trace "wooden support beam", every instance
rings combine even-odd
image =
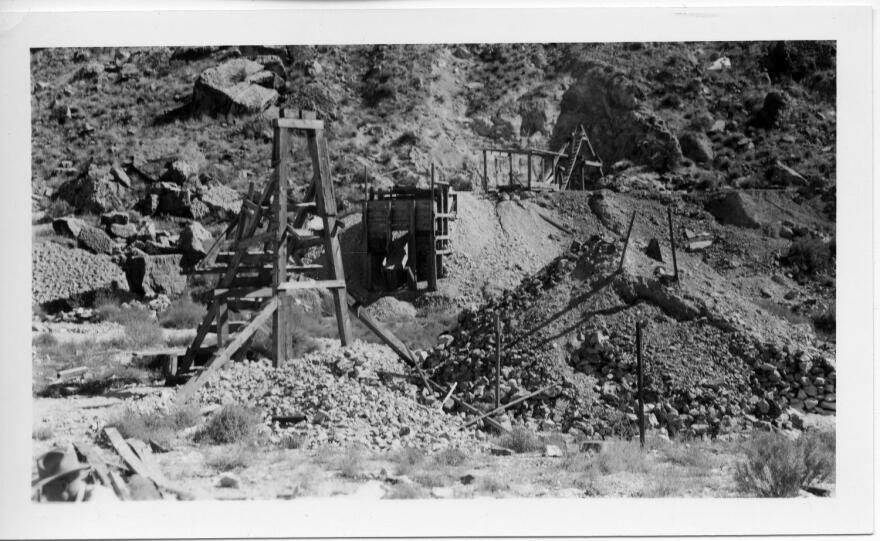
[[[643,371],[642,348],[642,322],[637,320],[636,325],[636,336],[637,368],[638,418],[640,441],[640,445],[643,450],[645,446],[645,424],[644,401],[644,388]]]
[[[530,151],[527,155],[527,187],[530,191],[532,187],[532,154]]]
[[[278,118],[278,126],[282,128],[301,130],[324,130],[324,120],[306,119],[284,118]]]
[[[492,416],[533,397],[548,390],[557,384],[553,383],[544,387],[525,396],[498,407],[488,412],[481,415],[465,424],[465,427],[470,426],[485,418]]]
[[[411,199],[409,207],[409,212],[408,245],[408,255],[407,266],[412,272],[413,279],[410,285],[411,290],[416,290],[418,277],[417,268],[417,259],[416,226],[416,199]]]
[[[325,258],[329,267],[329,279],[345,281],[345,277],[341,250],[336,233],[337,208],[334,190],[330,173],[331,169],[329,153],[323,131],[309,131],[307,137],[309,150],[315,170],[314,182],[316,182],[315,193],[318,213],[322,218],[324,230],[324,240]],[[345,292],[339,289],[331,289],[336,313],[339,336],[341,344],[345,346],[351,343],[353,338],[347,307]]]
[[[275,237],[272,242],[275,249],[275,256],[273,262],[272,294],[277,297],[279,290],[279,286],[286,282],[287,244],[284,238],[284,234],[287,228],[287,206],[290,142],[290,131],[280,128],[282,119],[275,128],[275,144],[277,148],[276,187],[273,210],[274,215],[272,220],[275,227]],[[272,353],[273,367],[278,368],[286,361],[289,353],[286,347],[288,341],[282,336],[288,332],[287,323],[287,306],[282,303],[274,311],[272,325],[273,348]]]
[[[92,468],[100,483],[108,487],[112,487],[112,482],[106,462],[102,457],[99,450],[90,443],[74,443],[75,447],[79,454],[82,455]]]
[[[488,191],[488,180],[487,157],[487,150],[483,148],[482,152],[483,156],[483,189],[484,193]]]
[[[667,207],[668,224],[669,230],[669,234],[672,256],[674,272],[673,278],[675,282],[678,282],[679,278],[677,263],[676,250],[673,225],[672,218],[672,211],[671,207]]]
[[[239,332],[224,349],[219,351],[206,365],[202,372],[188,381],[177,393],[174,400],[175,404],[181,405],[187,402],[192,396],[205,382],[210,377],[251,337],[257,329],[267,322],[274,313],[278,304],[278,299],[273,297],[262,306],[257,314],[240,333]]]
[[[435,207],[436,203],[435,186],[435,168],[433,162],[431,166],[430,191],[431,195],[429,200],[430,206],[430,227],[429,242],[428,263],[428,289],[431,291],[436,291],[438,278],[437,265],[436,226],[437,228],[436,217],[437,210]]]

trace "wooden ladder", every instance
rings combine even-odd
[[[217,346],[199,373],[188,380],[175,397],[175,403],[184,404],[206,380],[228,361],[244,351],[244,347],[260,327],[272,319],[273,363],[276,368],[286,361],[292,345],[287,326],[292,306],[290,292],[302,289],[328,288],[333,296],[340,340],[344,346],[352,341],[347,292],[338,233],[341,224],[337,218],[336,200],[330,173],[329,153],[324,135],[323,120],[317,120],[314,112],[300,111],[295,117],[282,111],[274,130],[273,160],[274,174],[262,192],[255,197],[252,184],[237,217],[209,250],[193,272],[220,275],[206,314],[179,365],[179,371],[183,372],[191,369],[209,332],[216,332]],[[304,133],[313,167],[313,177],[302,202],[289,201],[290,144],[293,132]],[[240,324],[239,331],[229,337],[229,310],[254,312],[249,321]],[[325,265],[303,265],[302,253],[314,246],[323,246]],[[291,280],[296,274],[323,271],[324,279],[304,281]],[[309,215],[319,216],[323,227],[317,232],[304,228]],[[295,210],[292,221],[287,219],[290,210]]]
[[[567,168],[561,184],[563,189],[568,189],[572,175],[578,163],[589,166],[598,168],[602,177],[604,177],[603,166],[601,160],[597,156],[585,129],[581,123],[572,135],[572,140],[570,144],[574,149],[570,154]],[[581,159],[581,154],[585,144],[590,153],[590,159]]]

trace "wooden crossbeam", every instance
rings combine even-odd
[[[241,332],[237,333],[225,348],[217,353],[206,365],[202,372],[188,381],[177,393],[174,402],[179,405],[185,404],[201,386],[229,360],[231,355],[238,351],[260,326],[266,323],[275,312],[278,305],[278,299],[273,297],[262,306],[256,315]]]

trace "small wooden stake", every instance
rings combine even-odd
[[[672,212],[671,207],[667,207],[668,222],[669,230],[669,235],[671,247],[673,263],[674,273],[674,279],[677,283],[679,278],[678,273],[676,254],[676,249],[673,231]]]
[[[643,369],[642,346],[642,325],[641,321],[636,321],[636,339],[637,361],[637,376],[638,398],[638,417],[640,441],[641,448],[644,449],[645,445],[645,426],[644,403],[644,390]]]
[[[495,381],[494,408],[497,409],[500,405],[500,373],[501,347],[501,339],[502,341],[500,316],[496,311],[495,318],[495,328],[496,350],[495,377]]]
[[[618,268],[618,272],[622,271],[625,257],[632,230],[636,216],[636,212],[634,211],[631,218],[628,228],[622,253]]]
[[[484,149],[482,152],[483,154],[483,189],[484,193],[488,191],[488,179],[487,156],[487,150]]]

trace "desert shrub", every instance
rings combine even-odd
[[[279,442],[279,446],[285,449],[300,449],[304,444],[306,440],[305,436],[300,434],[294,433],[288,433],[281,438]]]
[[[425,455],[420,449],[413,447],[405,447],[396,453],[395,457],[396,465],[396,473],[399,475],[404,475],[408,474],[417,466],[423,463],[425,459]]]
[[[32,342],[33,347],[40,348],[51,348],[58,345],[58,341],[56,337],[50,333],[45,332],[34,335]]]
[[[459,466],[465,464],[469,459],[469,455],[461,449],[457,448],[447,448],[434,455],[433,460],[435,464],[443,466]]]
[[[523,453],[537,451],[543,449],[543,443],[539,437],[532,431],[522,427],[517,427],[496,439],[496,444],[502,447],[508,448],[517,453]]]
[[[715,466],[715,462],[712,456],[708,450],[698,445],[690,444],[675,444],[671,443],[661,448],[661,453],[669,463],[678,466],[702,469],[709,469]]]
[[[180,329],[187,329],[196,327],[202,320],[206,312],[205,306],[195,302],[191,298],[184,296],[170,304],[159,316],[159,322],[162,327]]]
[[[363,454],[360,450],[353,448],[348,448],[336,463],[336,467],[339,471],[341,476],[351,479],[356,479],[362,475],[364,468],[364,458]]]
[[[645,454],[641,450],[637,442],[628,441],[612,442],[606,441],[603,445],[602,451],[596,457],[595,462],[598,469],[602,474],[611,474],[623,471],[641,473],[650,473],[652,470],[651,465]]]
[[[216,470],[224,472],[231,471],[240,470],[248,466],[254,460],[255,451],[250,445],[239,443],[240,444],[228,445],[210,454],[205,463]]]
[[[54,434],[51,427],[45,426],[41,426],[36,428],[32,432],[32,438],[40,441],[44,441],[52,438]]]
[[[479,482],[478,486],[478,490],[482,492],[487,492],[493,494],[500,492],[506,489],[508,487],[505,483],[494,477],[482,477]]]
[[[65,200],[61,199],[56,199],[50,203],[46,209],[46,215],[53,220],[61,217],[68,216],[74,213],[75,209]]]
[[[454,478],[450,474],[440,471],[430,470],[432,471],[421,471],[412,475],[412,480],[422,486],[429,488],[448,486],[454,483]]]
[[[796,496],[801,488],[814,482],[824,480],[833,474],[835,461],[835,437],[833,432],[806,432],[795,440],[774,432],[761,432],[754,435],[744,446],[745,459],[736,465],[735,480],[741,491],[761,497],[789,497]]]
[[[836,244],[834,240],[827,242],[818,239],[803,237],[793,242],[783,259],[783,263],[791,267],[800,276],[813,277],[827,273],[833,273],[836,260]]]
[[[117,344],[121,348],[142,348],[162,343],[163,337],[161,328],[149,309],[135,306],[121,307],[116,300],[110,299],[97,299],[95,306],[95,311],[100,320],[118,323],[124,327],[124,339]]]
[[[836,331],[836,307],[831,307],[815,316],[814,316],[813,321],[814,327],[818,330],[830,334],[834,334]]]
[[[177,431],[194,426],[200,422],[201,414],[197,408],[189,406],[166,410],[143,413],[128,409],[111,419],[107,426],[115,427],[124,438],[136,438],[146,442],[153,440],[164,445],[170,443],[174,438]]]
[[[196,434],[196,441],[206,441],[217,444],[224,444],[250,442],[256,438],[258,427],[261,421],[261,416],[256,409],[236,404],[228,404],[213,414],[204,428]]]

